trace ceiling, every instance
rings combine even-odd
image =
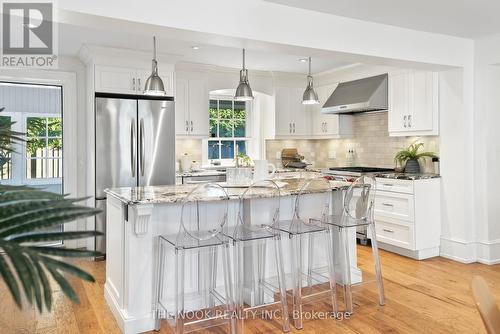
[[[429,32],[475,39],[500,32],[500,21],[498,17],[500,10],[500,1],[496,0],[421,0],[415,1],[403,0],[308,0],[264,0],[266,1],[306,9],[362,20],[369,21]]]
[[[73,25],[69,24],[59,24],[59,54],[73,56],[77,55],[82,45],[87,44],[152,52],[152,35],[157,34],[158,53],[174,55],[179,61],[213,65],[232,68],[241,68],[242,62],[242,52],[240,48],[230,47],[190,41],[189,37],[181,39],[171,39],[162,34],[158,27],[144,25],[141,29],[135,29],[138,23],[134,23],[134,29],[128,30],[129,23],[121,29],[96,28],[90,24]],[[309,56],[305,53],[292,54],[270,49],[260,48],[256,50],[251,48],[246,50],[246,67],[251,70],[273,71],[297,73],[307,73],[308,69],[307,64],[298,60]],[[340,59],[334,56],[324,55],[312,57],[312,73],[318,73],[354,64],[355,60]],[[194,50],[192,46],[198,46],[199,50]]]

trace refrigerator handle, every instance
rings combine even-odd
[[[139,147],[140,161],[140,172],[141,176],[144,176],[144,154],[145,150],[144,145],[144,120],[141,118],[140,122],[139,135],[140,136],[139,141],[140,149]]]
[[[136,144],[135,125],[135,121],[133,120],[131,121],[130,134],[130,147],[131,153],[130,151],[131,161],[131,169],[132,177],[134,177],[135,179],[136,173],[136,163],[135,165],[136,157]]]

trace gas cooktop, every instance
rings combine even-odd
[[[394,171],[394,169],[389,168],[369,167],[363,167],[357,166],[355,167],[330,167],[329,170],[336,171],[348,171],[365,173],[382,172],[387,172]]]
[[[389,168],[369,167],[361,166],[357,166],[355,167],[330,167],[328,173],[342,175],[359,176],[365,174],[381,173],[388,172],[394,172],[394,169]]]

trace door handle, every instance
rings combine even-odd
[[[289,133],[292,133],[292,123],[289,123]]]
[[[130,147],[131,153],[130,151],[131,157],[131,171],[132,177],[136,178],[136,163],[135,165],[136,159],[136,147],[135,128],[135,122],[133,119],[131,122],[130,133],[131,139],[130,143]]]
[[[193,132],[194,128],[193,121],[191,121],[191,132]]]
[[[132,79],[133,88],[134,92],[136,90],[135,79],[135,78]]]
[[[186,119],[185,124],[186,122],[186,132],[189,132],[189,123]]]
[[[144,122],[142,118],[140,121],[139,135],[140,139],[139,138],[140,152],[140,172],[141,176],[144,176],[144,150],[145,152],[144,143]]]
[[[141,81],[139,77],[137,80],[138,85],[137,86],[137,90],[140,91],[141,89]]]
[[[404,122],[404,128],[407,128],[407,122],[406,119],[407,121],[407,117],[405,114],[403,118]]]
[[[408,115],[408,127],[411,128],[412,127],[411,122],[411,115]]]
[[[293,124],[293,133],[297,132],[295,130],[295,123],[291,123]]]

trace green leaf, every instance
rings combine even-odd
[[[0,255],[0,274],[7,285],[12,297],[19,308],[21,307],[21,300],[19,288],[16,280],[7,262],[4,258],[3,255]]]
[[[62,270],[72,274],[84,280],[91,282],[95,282],[95,279],[89,274],[79,268],[75,266],[62,261],[57,260],[46,256],[40,256],[40,257],[44,263],[45,264],[59,270]]]
[[[14,241],[18,243],[30,242],[51,241],[67,240],[78,239],[103,235],[104,234],[96,231],[72,231],[70,232],[32,232],[20,235],[15,236],[9,239],[10,241]]]
[[[90,257],[101,256],[102,253],[95,251],[90,251],[79,249],[71,249],[54,247],[36,246],[29,246],[29,249],[41,254],[68,257]]]
[[[79,299],[78,297],[70,285],[64,277],[58,272],[56,268],[51,265],[46,265],[46,267],[51,274],[54,279],[58,284],[61,288],[64,294],[74,303],[79,304]]]
[[[32,258],[32,262],[34,266],[37,271],[40,281],[42,285],[44,297],[44,301],[47,309],[50,310],[52,305],[52,290],[51,288],[47,277],[45,271],[40,264],[38,257],[33,256]]]
[[[25,259],[26,267],[29,273],[32,283],[32,287],[34,294],[36,305],[39,312],[42,312],[43,308],[42,301],[42,295],[38,273],[35,267],[31,261],[31,259],[24,254],[20,255]]]
[[[30,272],[28,268],[25,260],[21,252],[18,247],[11,247],[9,244],[8,246],[4,244],[2,248],[5,252],[10,258],[16,273],[22,284],[25,293],[25,297],[31,306],[33,299],[33,292],[32,287],[33,283],[30,276]]]

